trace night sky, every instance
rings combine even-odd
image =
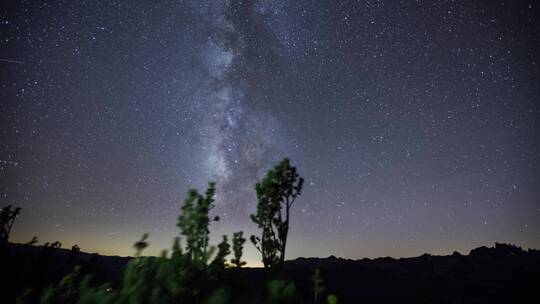
[[[169,247],[179,231],[174,225],[189,187],[204,191],[208,180],[219,183],[213,215],[221,215],[221,222],[211,225],[212,239],[243,229],[248,236],[259,231],[248,217],[256,208],[254,185],[278,160],[288,156],[306,180],[303,193],[293,207],[287,257],[335,255],[350,258],[387,256],[404,257],[425,253],[448,254],[455,250],[465,253],[478,246],[507,241],[527,248],[540,246],[540,12],[536,1],[190,1],[7,1],[0,10],[0,206],[11,204],[24,208],[10,235],[13,242],[28,242],[35,234],[42,243],[60,240],[65,248],[77,243],[83,251],[105,254],[133,255],[132,244],[145,232],[150,233],[148,255]],[[261,258],[248,241],[245,256],[250,265],[256,265]]]

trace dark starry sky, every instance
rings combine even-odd
[[[125,255],[134,253],[130,245],[144,232],[150,232],[150,255],[168,247],[178,231],[174,224],[186,191],[193,186],[203,191],[207,180],[218,182],[217,207],[212,211],[223,219],[212,227],[214,237],[242,229],[249,235],[257,230],[248,217],[255,208],[254,183],[278,160],[288,155],[306,179],[304,194],[294,207],[288,257],[333,255],[353,258],[448,253],[499,242],[509,242],[526,247],[540,247],[540,183],[539,88],[540,40],[538,4],[533,1],[190,1],[11,1],[0,8],[0,203],[24,208],[11,236],[14,242],[25,242],[36,234],[41,242],[59,240],[67,247],[77,243],[85,251]],[[251,244],[247,244],[247,260],[254,265],[259,258]]]

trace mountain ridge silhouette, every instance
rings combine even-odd
[[[339,295],[340,303],[354,303],[359,301],[373,303],[509,303],[540,303],[540,291],[533,282],[537,281],[540,273],[540,249],[523,249],[515,245],[496,243],[494,247],[481,246],[473,249],[466,255],[456,252],[449,255],[437,255],[425,254],[415,257],[401,258],[383,257],[371,259],[367,258],[355,260],[330,256],[325,258],[313,257],[303,257],[286,261],[283,268],[285,277],[297,284],[298,290],[305,291],[305,298],[310,299],[311,277],[315,269],[320,269],[327,290]],[[127,264],[133,257],[108,256],[79,252],[75,257],[71,250],[9,243],[2,254],[4,276],[12,278],[7,285],[8,298],[13,299],[28,287],[39,288],[50,285],[72,270],[75,265],[81,265],[86,272],[91,273],[100,281],[110,281],[113,287],[121,285],[122,274]],[[231,274],[231,278],[250,288],[263,288],[267,275],[263,268],[227,269]]]

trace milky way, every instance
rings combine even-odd
[[[175,225],[182,201],[190,187],[203,191],[209,181],[217,182],[216,208],[211,211],[222,220],[212,224],[212,241],[242,229],[247,235],[257,232],[248,215],[256,209],[255,184],[276,161],[288,156],[306,180],[304,192],[293,208],[288,257],[333,255],[354,258],[460,252],[496,242],[508,242],[527,247],[540,247],[539,45],[538,7],[534,1],[198,1],[9,2],[0,12],[0,204],[22,206],[23,210],[13,229],[12,241],[25,242],[37,235],[41,242],[61,241],[66,246],[78,243],[82,250],[111,254],[133,255],[132,244],[145,232],[150,233],[148,254],[158,254],[178,233]],[[246,244],[247,260],[253,265],[260,259],[254,247]]]
[[[208,81],[203,84],[204,89],[193,98],[193,115],[200,118],[200,126],[194,127],[195,136],[201,139],[198,163],[202,166],[200,178],[217,182],[218,188],[218,199],[216,205],[225,210],[225,214],[236,214],[236,218],[241,216],[246,217],[254,208],[253,181],[260,179],[265,170],[285,155],[284,142],[279,123],[275,117],[270,114],[259,111],[254,106],[258,103],[247,96],[244,90],[255,67],[247,65],[244,53],[248,47],[245,40],[246,25],[236,21],[230,10],[235,9],[229,1],[215,1],[190,3],[194,14],[204,26],[209,38],[203,45],[202,60],[208,74]],[[262,17],[248,7],[246,18],[257,18]]]

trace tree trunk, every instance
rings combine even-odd
[[[284,224],[283,240],[282,244],[280,260],[281,264],[283,264],[285,260],[285,253],[287,241],[289,225],[289,218],[290,204],[289,206],[288,201],[287,199],[286,214],[286,220]]]

